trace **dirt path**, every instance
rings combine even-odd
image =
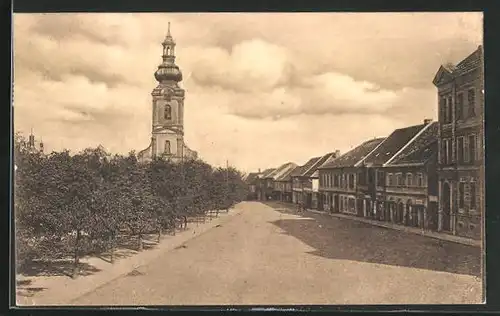
[[[305,214],[300,217],[275,210],[269,206],[257,202],[245,203],[245,210],[227,222],[187,242],[183,246],[162,254],[153,261],[137,269],[135,273],[121,277],[76,300],[72,301],[71,305],[140,305],[287,304],[406,304],[479,303],[481,298],[481,283],[477,276],[477,260],[475,252],[465,246],[429,241],[420,237],[334,218],[326,219]]]

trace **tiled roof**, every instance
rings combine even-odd
[[[455,69],[453,72],[454,75],[460,75],[476,68],[481,67],[482,59],[482,48],[480,45],[473,53],[466,57],[466,58],[456,65]]]
[[[307,162],[304,165],[299,176],[304,177],[308,176],[307,174],[310,169],[322,158],[320,157],[315,157],[313,158],[312,158]]]
[[[456,65],[456,66],[450,63],[441,66],[433,79],[433,84],[437,85],[441,84],[450,80],[454,77],[458,77],[470,71],[481,67],[483,60],[483,51],[482,46],[478,46],[478,48],[472,53]],[[449,75],[448,79],[443,80],[443,72],[443,68]]]
[[[270,177],[272,173],[277,169],[275,168],[271,168],[264,170],[262,173],[261,177],[260,177],[261,179],[268,178]]]
[[[290,181],[291,179],[291,175],[297,168],[301,168],[299,166],[295,166],[291,168],[284,173],[282,173],[284,174],[275,180],[277,181]]]
[[[315,171],[329,159],[333,156],[335,156],[335,153],[329,153],[325,155],[316,160],[316,161],[309,170],[305,170],[302,176],[312,177]]]
[[[422,124],[398,129],[394,131],[363,161],[363,163],[368,164],[377,165],[381,165],[385,163],[391,158],[409,142],[412,138],[416,136],[418,132],[422,130],[427,124]]]
[[[365,142],[344,154],[337,158],[327,162],[318,169],[333,168],[352,167],[361,160],[380,144],[385,138],[377,138]]]
[[[290,177],[293,177],[300,176],[304,169],[304,166],[297,166],[292,172],[290,175]]]
[[[390,162],[389,166],[394,165],[405,164],[409,164],[426,163],[432,156],[432,155],[436,154],[438,149],[437,145],[438,137],[438,122],[434,122],[424,131],[407,147],[401,152]]]
[[[258,178],[259,173],[250,173],[246,176],[245,181],[246,183],[250,184],[256,181]]]
[[[294,163],[289,162],[287,163],[286,163],[277,168],[270,176],[271,177],[275,180],[279,179],[280,178],[286,173],[290,170],[297,165]]]

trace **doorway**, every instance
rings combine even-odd
[[[451,215],[451,189],[449,183],[445,182],[444,184],[443,182],[442,195],[442,201],[443,205],[442,210],[443,210],[442,217],[442,229],[445,231],[450,231],[451,229],[450,221]]]

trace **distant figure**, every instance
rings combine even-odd
[[[300,200],[298,203],[298,213],[301,213],[303,211],[303,207],[304,207],[302,202]]]

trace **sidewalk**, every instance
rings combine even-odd
[[[308,209],[307,211],[319,214],[332,216],[333,217],[342,218],[352,220],[390,229],[402,231],[409,233],[417,234],[422,236],[429,237],[446,241],[453,242],[476,247],[481,247],[481,241],[458,236],[451,235],[447,234],[424,230],[419,228],[411,227],[370,219],[343,214],[337,213],[331,213],[323,212],[311,209]]]
[[[307,209],[307,211],[318,214],[361,222],[377,226],[419,235],[432,238],[456,243],[477,247],[481,247],[481,241],[468,238],[451,235],[437,232],[427,231],[423,230],[419,228],[409,227],[386,222],[379,221],[371,219],[359,217],[338,213],[331,213],[322,211],[318,211],[313,209]],[[273,202],[284,206],[288,208],[294,205],[278,201],[273,201]]]
[[[41,276],[29,277],[18,275],[16,282],[23,281],[27,283],[34,293],[31,297],[16,295],[17,305],[21,307],[26,306],[32,306],[71,305],[71,301],[92,291],[118,278],[131,272],[137,268],[147,264],[166,252],[171,250],[194,238],[199,236],[218,225],[225,223],[234,216],[241,213],[244,209],[237,206],[227,213],[221,212],[218,218],[208,219],[206,223],[190,223],[187,230],[183,231],[177,232],[175,236],[164,236],[158,245],[154,245],[152,249],[139,252],[134,252],[132,256],[117,260],[112,264],[99,258],[93,257],[82,258],[80,263],[90,265],[93,269],[99,271],[93,274],[85,276],[80,276],[76,279],[72,279],[67,276]],[[16,293],[20,291],[20,287],[17,287]]]

